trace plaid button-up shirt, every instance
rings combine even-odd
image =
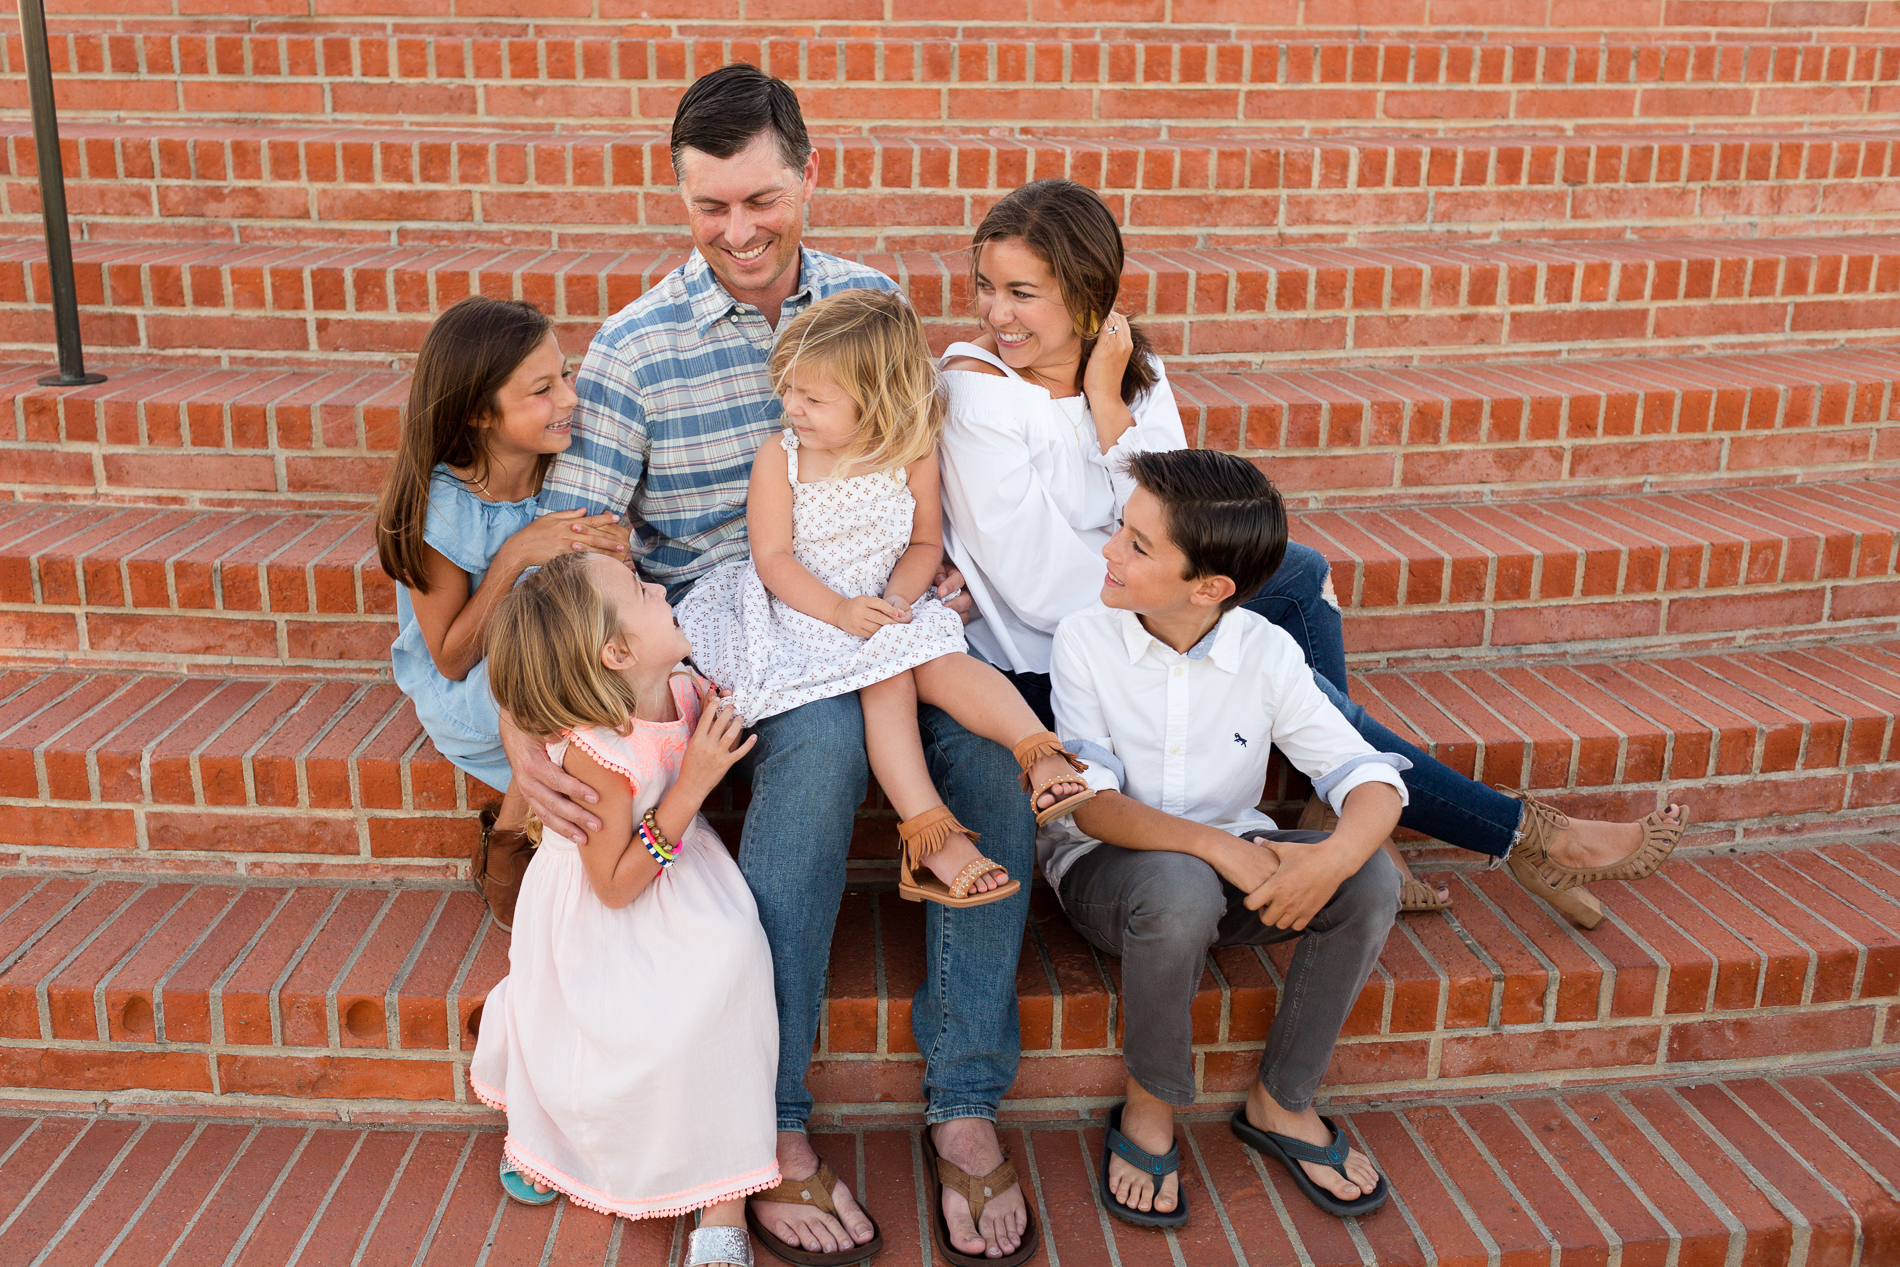
[[[761,443],[781,427],[782,407],[771,386],[768,365],[777,334],[757,307],[734,300],[696,251],[686,263],[605,323],[594,338],[577,377],[573,443],[549,471],[541,497],[543,512],[579,508],[595,513],[628,510],[634,529],[635,550],[643,572],[676,593],[709,570],[746,552],[745,505],[752,461]],[[872,268],[801,247],[799,287],[781,306],[778,329],[818,299],[851,288],[894,290],[897,284]]]

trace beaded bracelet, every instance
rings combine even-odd
[[[658,827],[656,810],[650,808],[645,813],[637,826],[637,830],[647,852],[662,869],[670,867],[677,858],[678,845],[669,842]]]

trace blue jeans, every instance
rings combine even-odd
[[[779,1024],[778,1130],[804,1131],[814,1103],[805,1081],[824,997],[829,949],[846,877],[846,862],[855,814],[865,795],[869,771],[859,699],[849,694],[811,703],[763,720],[754,728],[759,741],[738,768],[753,785],[738,858],[771,946]],[[920,733],[931,774],[953,814],[981,837],[982,850],[1024,882],[1018,894],[997,903],[957,910],[926,903],[926,980],[913,998],[912,1033],[925,1062],[926,1123],[969,1117],[995,1118],[1001,1098],[1014,1081],[1020,1050],[1015,971],[1028,913],[1035,821],[1017,782],[1018,768],[1007,750],[962,728],[945,713],[927,705],[919,710]]]
[[[1460,848],[1502,859],[1511,850],[1524,809],[1521,803],[1489,787],[1462,776],[1377,722],[1348,695],[1341,613],[1321,596],[1331,566],[1319,551],[1289,541],[1285,561],[1272,577],[1245,606],[1286,631],[1300,646],[1321,689],[1374,749],[1405,756],[1414,766],[1403,775],[1410,802],[1401,815],[1400,824]]]

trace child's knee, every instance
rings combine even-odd
[[[1335,894],[1334,902],[1342,904],[1345,917],[1389,924],[1396,918],[1401,877],[1396,865],[1384,849],[1375,851],[1354,875],[1342,882]]]
[[[1206,863],[1185,853],[1157,852],[1149,855],[1141,877],[1135,886],[1128,905],[1132,933],[1185,944],[1198,943],[1203,949],[1214,941],[1228,904],[1218,874]]]

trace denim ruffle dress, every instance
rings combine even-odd
[[[499,711],[489,688],[486,660],[476,665],[462,681],[449,680],[436,668],[417,622],[406,587],[398,587],[397,603],[399,635],[391,649],[395,683],[412,700],[421,724],[437,748],[459,769],[498,791],[508,790],[510,769],[499,741]],[[508,538],[534,520],[539,512],[538,496],[512,502],[486,502],[474,494],[444,466],[438,465],[432,473],[423,540],[468,574],[471,594],[478,587],[495,555]]]

